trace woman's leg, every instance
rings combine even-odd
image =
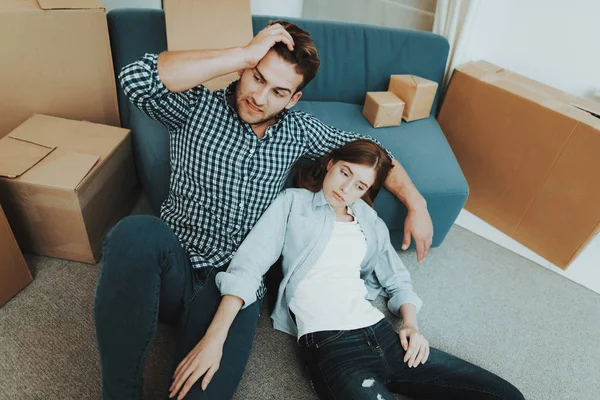
[[[405,352],[400,343],[398,335],[388,321],[383,320],[370,328],[384,353],[387,363],[390,367],[390,374],[388,380],[388,388],[393,392],[417,398],[434,399],[482,399],[523,400],[524,398],[520,391],[507,381],[486,370],[445,352],[432,348],[427,362],[411,369],[403,360]]]
[[[102,373],[103,399],[140,399],[144,366],[152,342],[155,336],[159,314],[170,322],[176,321],[183,302],[184,294],[191,284],[191,269],[186,253],[168,225],[157,217],[145,216],[129,216],[118,223],[107,235],[103,249],[103,264],[98,281],[95,302],[95,321]]]
[[[314,389],[321,400],[392,400],[393,398],[386,386],[384,380],[387,368],[380,349],[376,348],[362,329],[348,331],[326,331],[307,334],[300,338],[300,346],[302,347],[306,366],[309,372]]]

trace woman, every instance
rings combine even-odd
[[[508,382],[483,369],[429,346],[428,342],[419,331],[416,314],[423,303],[413,290],[409,274],[391,244],[386,226],[370,206],[393,165],[385,151],[371,141],[361,139],[349,143],[333,151],[319,162],[299,170],[296,183],[303,189],[289,189],[281,193],[260,219],[239,248],[226,272],[217,273],[216,283],[224,297],[206,336],[177,368],[171,390],[172,396],[181,390],[179,398],[201,377],[204,390],[218,368],[223,345],[230,325],[240,309],[254,303],[263,274],[283,254],[283,277],[272,317],[274,328],[298,337],[313,385],[320,399],[392,399],[391,391],[417,398],[472,399],[523,399],[522,394]],[[382,291],[389,298],[388,307],[393,313],[402,317],[403,325],[399,333],[370,302]]]

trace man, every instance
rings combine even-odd
[[[158,56],[149,54],[124,68],[120,75],[121,85],[132,103],[148,115],[166,125],[170,134],[171,177],[169,194],[161,209],[161,217],[131,216],[124,219],[107,235],[103,251],[104,262],[98,283],[95,306],[96,327],[103,378],[103,399],[134,399],[140,396],[144,366],[159,320],[178,324],[176,359],[177,364],[198,345],[203,337],[213,334],[208,328],[222,298],[215,284],[215,273],[225,270],[238,246],[282,188],[289,169],[302,155],[317,159],[333,148],[360,137],[325,125],[306,113],[290,110],[302,96],[301,90],[316,75],[320,62],[309,34],[292,24],[280,21],[267,26],[245,47],[220,50],[165,52]],[[222,366],[205,389],[197,382],[178,395],[192,399],[226,399],[232,397],[240,380],[250,353],[261,304],[257,302],[239,313],[233,322],[223,348]],[[419,262],[423,259],[430,245],[433,232],[425,201],[415,188],[403,168],[394,160],[395,167],[384,185],[408,207],[403,248],[408,247],[411,236],[415,239]],[[211,94],[201,83],[237,70],[241,79]],[[262,288],[257,295],[262,299]]]

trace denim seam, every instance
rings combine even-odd
[[[206,275],[206,279],[204,281],[200,282],[199,282],[197,287],[193,289],[192,293],[189,299],[186,300],[184,304],[184,309],[187,309],[190,304],[195,298],[197,295],[207,282],[208,278],[213,271],[215,267],[213,266],[214,267],[210,267],[210,269]],[[194,274],[198,272],[194,270],[192,270],[191,274]],[[192,278],[192,283],[194,280],[192,276]]]
[[[327,380],[322,368],[321,358],[318,353],[319,353],[318,347],[317,349],[316,347],[317,355],[317,363],[321,377],[321,378],[325,385],[329,393],[334,400],[338,400],[337,399],[332,390]]]
[[[148,337],[144,346],[144,350],[141,355],[138,361],[135,373],[136,379],[137,380],[138,375],[140,371],[140,367],[142,363],[142,359],[149,353],[149,345],[156,331],[156,327],[158,318],[158,302],[159,298],[158,294],[155,298],[153,307],[154,311],[154,317],[151,329]],[[157,293],[160,291],[160,280],[156,283],[155,293]],[[135,396],[137,391],[141,388],[134,388],[133,396]],[[142,371],[142,378],[143,376],[143,369]]]

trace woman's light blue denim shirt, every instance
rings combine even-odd
[[[256,293],[267,270],[283,255],[283,278],[279,288],[277,301],[272,316],[274,328],[292,335],[297,336],[297,328],[289,313],[289,305],[299,283],[322,254],[331,236],[336,218],[334,212],[326,201],[322,191],[314,193],[304,189],[287,189],[281,193],[265,212],[237,250],[226,272],[219,272],[216,277],[217,286],[223,295],[234,295],[244,300],[243,308],[256,301]],[[368,293],[366,298],[371,301],[381,293],[389,298],[388,307],[394,315],[400,315],[400,306],[406,303],[414,304],[418,312],[423,303],[413,290],[409,272],[390,243],[389,232],[385,224],[368,204],[359,199],[350,206],[365,236],[367,247],[367,253],[361,265],[360,277],[364,280]]]

